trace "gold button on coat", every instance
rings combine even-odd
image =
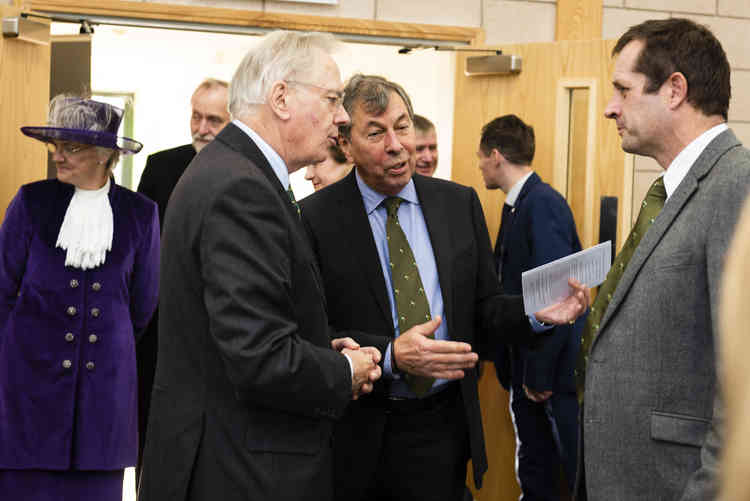
[[[73,333],[69,332],[65,334],[65,339],[67,342],[71,342],[73,341],[75,337]]]
[[[72,288],[76,288],[80,285],[79,284],[78,280],[74,279],[71,279],[69,283],[70,287]]]
[[[88,339],[90,343],[96,343],[98,339],[97,335],[95,334],[90,334]]]
[[[94,362],[90,361],[86,363],[86,367],[88,370],[92,370],[96,367],[95,366]]]
[[[76,315],[77,311],[77,309],[73,306],[69,306],[66,311],[66,312],[69,316],[73,316]]]
[[[98,282],[94,282],[91,286],[93,291],[99,291],[101,288],[101,284]]]
[[[91,311],[91,315],[96,318],[97,317],[99,317],[100,313],[100,312],[99,308],[92,308]]]
[[[72,362],[69,360],[64,360],[62,363],[63,368],[66,369],[70,369],[72,365]]]

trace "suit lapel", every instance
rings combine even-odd
[[[437,267],[440,286],[442,293],[448,332],[452,332],[451,326],[453,298],[454,294],[452,281],[453,247],[450,230],[453,226],[450,222],[454,219],[448,205],[442,202],[446,199],[440,196],[441,186],[430,179],[419,175],[414,175],[413,179],[429,235],[431,244]]]
[[[679,214],[698,189],[700,180],[707,175],[719,159],[727,150],[740,144],[731,131],[725,131],[715,138],[704,150],[689,170],[675,191],[667,201],[664,207],[639,243],[616,288],[611,301],[600,323],[600,332],[604,332],[609,320],[613,317],[629,291],[643,266]],[[600,336],[596,336],[592,345],[592,349],[596,342]]]
[[[368,284],[381,312],[386,320],[387,325],[393,325],[392,315],[386,282],[382,270],[379,257],[369,221],[361,194],[357,186],[354,168],[342,182],[342,187],[339,191],[338,198],[338,212],[340,219],[338,223],[342,225],[344,235],[348,235],[347,243],[352,248],[350,253],[359,262],[359,268],[364,275],[364,283]]]

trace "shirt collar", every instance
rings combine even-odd
[[[679,185],[691,167],[711,141],[728,128],[727,123],[721,123],[704,132],[685,147],[674,159],[664,173],[663,178],[668,199]]]
[[[268,161],[273,171],[279,180],[284,189],[288,189],[290,186],[288,169],[284,161],[280,156],[265,140],[246,124],[236,119],[231,122],[235,125],[252,139],[261,151]]]
[[[521,191],[524,185],[528,179],[534,172],[530,171],[515,183],[512,187],[507,194],[505,200],[505,204],[512,206],[510,207],[514,206]]]
[[[355,166],[355,178],[363,200],[367,214],[369,215],[380,206],[380,205],[388,196],[380,193],[374,190],[365,183],[360,176],[358,170]],[[414,183],[412,178],[396,196],[414,204],[419,205],[419,203]]]

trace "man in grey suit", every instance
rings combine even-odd
[[[616,122],[625,152],[653,157],[665,171],[648,192],[636,224],[597,295],[584,334],[582,368],[586,368],[582,422],[583,452],[579,470],[579,499],[600,500],[704,500],[716,498],[717,456],[721,448],[722,410],[716,372],[716,336],[717,298],[723,261],[738,213],[750,185],[750,152],[743,147],[726,124],[730,95],[730,68],[720,43],[707,28],[684,19],[650,20],[629,29],[614,47],[613,95],[604,114]]]

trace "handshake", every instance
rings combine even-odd
[[[464,370],[474,367],[479,357],[473,352],[469,343],[437,340],[431,339],[442,320],[439,316],[429,321],[416,325],[395,339],[391,346],[393,360],[392,368],[401,372],[427,377],[449,379],[460,379],[464,377]],[[332,341],[332,348],[350,357],[353,369],[352,384],[353,399],[371,392],[374,384],[383,374],[379,365],[382,355],[376,347],[360,347],[358,343],[351,338],[337,338]]]

